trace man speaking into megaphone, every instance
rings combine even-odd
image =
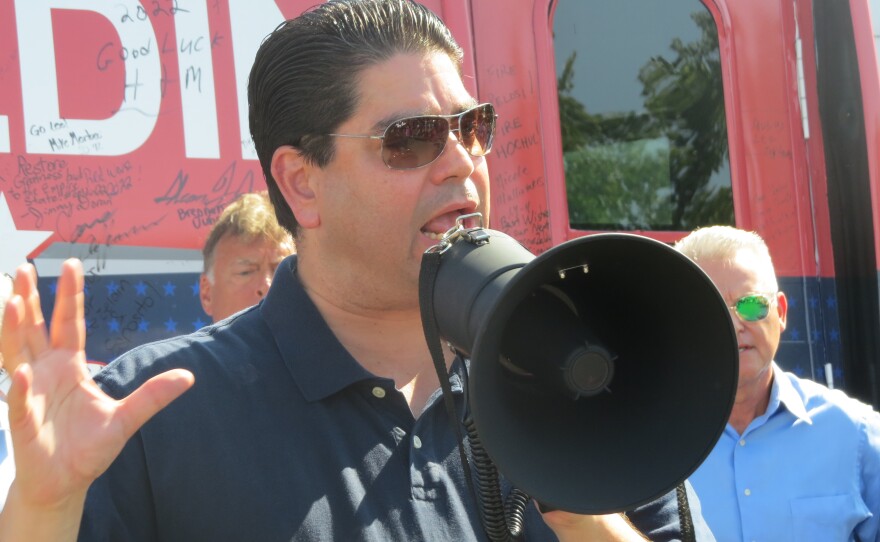
[[[482,245],[454,243],[441,254],[432,291],[453,298],[475,296],[487,319],[475,328],[474,344],[444,331],[448,316],[436,313],[441,340],[455,343],[439,351],[440,378],[424,332],[418,289],[423,254],[458,230],[457,217],[476,212],[489,219],[489,181],[485,155],[491,150],[496,120],[495,107],[470,96],[462,80],[462,51],[438,17],[419,4],[403,0],[326,2],[275,29],[260,45],[249,79],[250,127],[279,223],[294,233],[299,253],[280,264],[267,296],[259,304],[193,334],[139,347],[112,362],[92,381],[84,370],[83,269],[75,260],[63,264],[49,335],[44,329],[33,269],[22,266],[5,317],[2,346],[5,362],[14,375],[9,397],[17,472],[0,524],[2,540],[381,540],[488,540],[492,509],[470,487],[482,483],[468,464],[497,464],[504,499],[512,481],[525,504],[508,533],[492,531],[491,537],[537,540],[643,540],[711,539],[689,489],[692,516],[679,514],[679,485],[714,435],[711,420],[724,405],[693,394],[650,389],[645,380],[670,387],[677,356],[691,362],[690,354],[662,336],[620,336],[612,330],[622,323],[640,330],[651,323],[658,302],[693,313],[690,287],[665,276],[683,267],[652,245],[633,258],[604,243],[589,251],[563,249],[523,266],[496,295],[480,296],[480,273],[456,272],[447,264],[460,251],[466,262],[510,245],[494,234]],[[544,384],[542,359],[521,359],[518,344],[499,337],[517,332],[518,308],[533,295],[548,317],[568,329],[558,351],[571,354],[559,367],[571,373],[558,384],[575,390],[558,398]],[[658,277],[646,304],[609,285],[630,266],[643,266],[655,261]],[[652,412],[692,414],[699,430],[687,431],[678,418],[628,423]],[[467,446],[459,432],[471,412],[485,451]],[[529,465],[539,449],[529,438],[534,430],[550,459]],[[590,329],[596,345],[578,344],[582,328]],[[531,492],[549,511],[543,514],[523,496]],[[560,485],[559,472],[572,477],[578,487]],[[572,285],[545,278],[567,273]],[[624,461],[602,464],[616,449]],[[463,289],[444,287],[450,273]],[[723,392],[723,378],[709,374],[717,390]],[[502,453],[506,447],[522,447],[524,455]],[[602,477],[605,471],[621,475],[615,484]],[[658,395],[678,397],[675,401],[654,401]],[[711,300],[697,282],[698,298]],[[624,518],[618,505],[633,506]],[[608,434],[606,416],[617,428]],[[668,435],[685,444],[670,446]]]

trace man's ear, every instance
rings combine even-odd
[[[779,291],[777,294],[777,310],[782,331],[786,328],[788,308],[787,298],[783,292]]]
[[[272,158],[271,169],[273,177],[294,215],[298,224],[304,228],[313,228],[320,225],[320,215],[318,211],[312,176],[316,167],[307,161],[298,150],[291,146],[285,145],[276,149]]]
[[[208,316],[212,316],[212,290],[211,292],[212,285],[205,272],[200,275],[199,291],[199,295],[202,307],[204,311]]]

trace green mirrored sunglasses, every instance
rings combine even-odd
[[[729,308],[733,309],[738,318],[745,322],[756,322],[762,320],[768,316],[772,304],[776,295],[775,293],[751,293],[737,299]]]

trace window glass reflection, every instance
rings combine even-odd
[[[705,224],[734,224],[734,219],[718,38],[714,20],[704,5],[696,0],[560,0],[554,15],[554,41],[557,69],[558,94],[570,223],[573,228],[588,230],[661,230],[686,231]]]

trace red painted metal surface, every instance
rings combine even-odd
[[[795,5],[795,14],[802,45],[801,50],[803,59],[804,81],[809,130],[809,138],[805,143],[806,159],[807,163],[806,184],[810,191],[812,216],[816,247],[816,274],[820,277],[835,277],[835,272],[831,234],[831,222],[828,204],[828,192],[824,143],[817,90],[816,57],[814,44],[814,35],[812,9],[812,0],[799,0]]]
[[[547,144],[541,122],[545,102],[539,94],[534,30],[531,10],[525,1],[512,10],[507,2],[491,0],[472,2],[471,7],[475,24],[474,40],[479,94],[480,99],[495,102],[499,116],[499,128],[495,145],[489,159],[489,166],[492,179],[492,227],[507,232],[535,253],[551,248],[555,241],[550,234],[551,217],[547,202],[548,190],[558,188],[564,191],[560,178],[547,178],[543,159],[546,154],[560,152]],[[560,215],[560,220],[567,220],[566,216]]]

